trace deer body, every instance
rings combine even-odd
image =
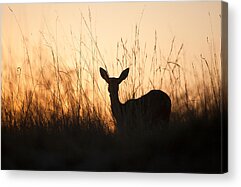
[[[148,93],[137,99],[131,99],[127,101],[123,104],[120,102],[118,94],[119,84],[127,77],[129,72],[129,68],[122,72],[119,78],[110,78],[108,74],[104,69],[100,68],[100,73],[102,77],[108,84],[108,89],[110,94],[111,106],[112,113],[117,123],[117,129],[120,130],[124,128],[135,128],[143,124],[150,127],[156,125],[160,125],[163,127],[168,125],[171,109],[171,101],[168,95],[164,92],[160,90],[152,90]]]

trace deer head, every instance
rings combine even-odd
[[[125,69],[118,78],[113,77],[109,77],[108,73],[102,68],[100,68],[100,74],[103,79],[108,83],[108,90],[110,94],[110,95],[115,96],[118,94],[119,86],[119,85],[122,81],[126,79],[129,73],[129,68]]]

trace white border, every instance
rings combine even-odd
[[[239,186],[241,183],[241,153],[240,149],[241,145],[241,121],[241,60],[241,45],[240,47],[241,23],[241,1],[237,0],[227,0],[229,3],[229,173],[222,175],[211,175],[189,174],[155,174],[133,173],[102,173],[80,172],[53,172],[19,171],[0,171],[0,182],[1,186],[14,186],[23,187],[32,186],[36,187],[51,186],[56,186],[60,187],[65,186],[92,186],[105,187],[109,186],[114,187],[137,186],[139,187],[154,186],[166,186],[171,187],[175,186],[196,187],[219,186],[217,187],[228,186]],[[46,0],[38,1],[23,1],[9,0],[1,3],[20,3],[27,2],[25,3],[38,2],[50,2]],[[91,0],[87,2],[104,2],[99,0]],[[53,2],[67,2],[63,0],[59,0],[57,1],[50,1]],[[72,0],[72,2],[79,2],[81,1]],[[108,2],[111,0],[105,0]]]

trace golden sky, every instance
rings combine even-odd
[[[125,67],[116,67],[117,55],[117,43],[123,40],[131,56],[135,37],[135,28],[138,24],[140,31],[139,38],[142,56],[136,61],[140,64],[133,66],[133,56],[126,66],[130,66],[130,72],[127,80],[122,83],[120,89],[121,101],[125,102],[123,98],[130,98],[134,91],[137,98],[152,89],[161,89],[174,98],[175,90],[179,90],[180,96],[185,90],[184,81],[195,91],[198,85],[195,81],[205,79],[202,74],[208,70],[200,71],[200,53],[211,63],[216,62],[214,56],[216,55],[218,64],[212,64],[209,68],[216,67],[220,72],[221,23],[221,2],[151,2],[127,3],[122,3],[56,3],[34,4],[1,4],[1,29],[2,71],[3,89],[12,91],[8,83],[13,81],[18,98],[18,83],[22,85],[25,90],[37,88],[45,103],[52,98],[45,94],[51,93],[47,85],[54,87],[55,78],[54,73],[56,66],[52,60],[51,49],[59,59],[61,75],[66,75],[62,90],[63,97],[67,97],[77,90],[79,85],[74,83],[80,74],[76,75],[76,62],[86,63],[81,65],[82,70],[83,88],[90,101],[97,101],[102,105],[104,100],[106,108],[110,105],[106,82],[99,76],[99,66],[103,67],[102,60],[105,63],[111,76],[118,76]],[[172,60],[174,60],[182,43],[183,48],[179,62],[183,74],[176,84],[171,86],[168,74],[162,74],[163,70],[158,76],[155,72],[158,64],[152,70],[153,56],[153,50],[155,42],[155,33],[157,33],[157,55],[161,54],[156,63],[166,63],[171,46],[172,40],[175,36],[175,42]],[[83,43],[82,56],[79,55],[79,48],[80,36]],[[29,53],[30,63],[26,59],[26,47]],[[196,93],[191,93],[190,101],[196,98]],[[197,76],[192,69],[192,62],[198,72]],[[44,78],[39,79],[42,69],[45,73]],[[117,58],[121,58],[123,51],[119,50]],[[159,84],[162,76],[166,85]],[[93,37],[98,46],[98,51],[91,37]],[[138,67],[143,73],[138,75]],[[90,36],[88,29],[91,29],[92,36]],[[144,67],[145,53],[147,58]],[[31,84],[31,76],[35,79]],[[22,73],[20,78],[19,69]],[[85,25],[84,20],[89,27]],[[72,82],[68,79],[71,77]]]
[[[218,49],[220,46],[220,13],[221,2],[141,2],[139,3],[70,3],[24,4],[8,4],[2,5],[1,13],[2,35],[2,47],[11,46],[17,48],[21,45],[21,34],[15,19],[12,13],[8,8],[9,7],[13,10],[21,27],[22,31],[30,43],[37,45],[40,39],[40,32],[47,32],[46,26],[48,26],[48,32],[55,33],[56,29],[56,18],[58,21],[57,26],[59,38],[63,40],[70,40],[69,36],[70,30],[77,36],[81,29],[80,24],[81,12],[88,21],[89,12],[87,10],[91,9],[92,29],[96,34],[99,47],[106,61],[110,61],[115,60],[116,50],[116,45],[120,38],[128,42],[132,42],[134,38],[135,25],[140,23],[140,39],[143,45],[146,43],[149,48],[153,47],[155,32],[156,31],[158,36],[159,46],[164,54],[168,54],[172,38],[175,36],[177,45],[183,43],[186,54],[189,59],[199,55],[207,51],[206,38],[211,38],[213,33],[214,40]],[[60,41],[59,45],[65,45]],[[14,52],[18,53],[19,49]]]

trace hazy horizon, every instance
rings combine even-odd
[[[122,70],[129,67],[131,72],[127,80],[121,85],[120,94],[122,102],[131,97],[139,97],[153,88],[165,90],[170,96],[174,97],[173,89],[179,90],[179,94],[184,94],[187,88],[189,92],[188,100],[200,100],[197,87],[200,82],[195,82],[204,78],[203,73],[208,74],[208,69],[203,69],[202,56],[210,63],[210,68],[217,67],[216,77],[220,76],[221,18],[221,2],[124,2],[120,3],[63,3],[1,4],[1,28],[3,80],[3,89],[12,91],[8,84],[9,80],[18,79],[18,84],[23,86],[23,90],[34,89],[38,84],[40,93],[43,88],[47,92],[56,89],[53,83],[58,80],[58,76],[68,75],[64,79],[75,82],[81,74],[81,82],[68,89],[74,94],[80,85],[91,100],[105,101],[105,106],[110,106],[107,85],[99,76],[99,67],[107,68],[110,76],[119,76]],[[16,90],[17,97],[20,89],[18,85],[14,85]],[[165,71],[173,72],[174,80]],[[52,98],[43,92],[41,97]],[[66,85],[62,85],[60,92],[64,92]],[[46,85],[51,86],[46,90]],[[175,37],[172,50],[172,42]],[[56,75],[56,68],[59,69]],[[65,103],[68,109],[69,104]],[[188,85],[184,85],[187,81]]]

